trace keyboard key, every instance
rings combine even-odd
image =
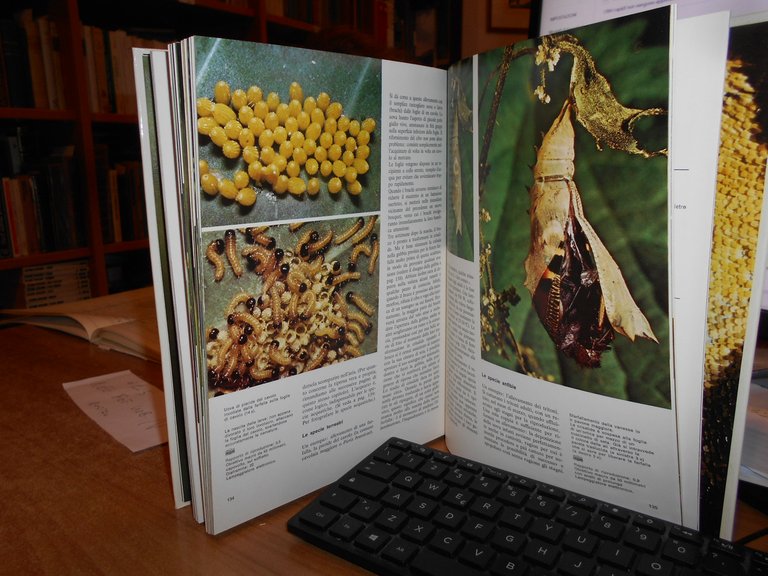
[[[350,511],[351,515],[363,521],[372,521],[374,517],[378,514],[382,507],[379,503],[366,500],[360,500]]]
[[[550,568],[554,567],[560,553],[557,546],[539,540],[531,539],[525,548],[524,557],[546,568]]]
[[[426,543],[433,533],[435,529],[433,525],[428,522],[420,520],[411,520],[402,532],[402,536],[417,543],[422,544]]]
[[[372,459],[358,467],[358,469],[361,473],[376,479],[385,481],[389,481],[398,473],[399,469],[391,464],[386,462],[382,462]]]
[[[463,539],[457,535],[455,531],[451,530],[438,529],[434,537],[430,541],[430,547],[431,547],[440,553],[447,556],[454,556],[463,544]]]
[[[389,541],[390,536],[380,529],[370,526],[369,526],[355,538],[355,545],[369,552],[377,552]]]
[[[340,515],[331,509],[324,506],[318,502],[315,502],[311,504],[301,512],[300,517],[302,521],[320,530],[324,530],[330,526]]]
[[[528,540],[525,535],[519,532],[504,528],[499,528],[493,535],[491,542],[492,546],[513,555],[519,555]]]
[[[491,566],[491,573],[495,576],[522,576],[528,572],[528,567],[529,565],[518,558],[506,555],[498,555]]]
[[[414,573],[424,576],[481,576],[482,572],[470,566],[462,564],[454,559],[435,552],[427,548],[423,548],[417,554],[411,564]]]
[[[480,570],[485,570],[490,564],[493,558],[494,553],[490,547],[486,545],[469,542],[461,549],[459,556],[460,560]]]
[[[353,494],[347,491],[339,489],[331,489],[322,494],[320,498],[320,502],[329,507],[342,512],[347,510],[356,503],[357,497]]]
[[[420,518],[430,518],[438,508],[438,504],[433,500],[418,496],[417,496],[407,505],[407,511]]]
[[[336,521],[329,530],[330,534],[335,537],[349,542],[365,525],[363,522],[350,517],[343,517]]]
[[[376,525],[390,532],[397,532],[408,522],[408,516],[396,510],[389,508],[385,508],[379,515],[375,521],[375,525]]]
[[[559,571],[568,576],[588,576],[592,574],[595,566],[595,562],[587,558],[575,554],[571,552],[565,552],[558,564]]]
[[[350,491],[369,498],[375,499],[385,492],[388,486],[385,483],[362,475],[358,474],[346,477],[341,481],[340,485],[344,488]]]
[[[403,540],[399,538],[395,538],[386,545],[382,551],[382,557],[390,561],[403,566],[407,564],[410,559],[418,552],[419,548],[417,545]]]
[[[565,527],[552,520],[540,518],[535,518],[530,528],[530,533],[532,537],[535,537],[550,543],[558,543],[565,531]]]

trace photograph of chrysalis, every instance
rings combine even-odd
[[[200,217],[203,227],[231,224],[378,211],[380,207],[380,160],[381,62],[376,59],[205,37],[194,39],[196,76],[196,124],[199,158],[197,174],[201,199]]]
[[[205,290],[205,330],[209,394],[228,393],[302,373],[371,353],[377,350],[379,258],[379,223],[376,214],[312,222],[209,231],[205,232],[207,267],[204,272]]]
[[[668,209],[669,10],[660,9],[530,41],[482,55],[478,63],[481,324],[482,352],[484,360],[540,379],[607,396],[660,407],[671,406],[670,375]]]

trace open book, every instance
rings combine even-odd
[[[25,323],[56,330],[87,340],[103,348],[125,353],[156,362],[161,362],[161,357],[157,326],[153,288],[148,287],[105,296],[27,309],[0,309],[0,324]]]
[[[149,217],[155,289],[169,409],[178,504],[188,500],[209,533],[219,533],[329,483],[390,435],[425,442],[443,434],[452,452],[691,527],[698,525],[698,474],[681,474],[681,444],[700,446],[701,419],[679,418],[683,396],[674,381],[684,362],[703,362],[708,266],[712,232],[705,224],[676,235],[672,187],[703,181],[709,198],[701,207],[692,189],[690,202],[711,218],[728,32],[728,17],[710,18],[673,35],[674,9],[668,7],[486,52],[442,70],[417,65],[206,37],[193,37],[160,50],[134,50]],[[672,244],[691,250],[690,259],[703,264],[704,283],[685,286],[686,295],[676,294]],[[681,98],[698,90],[702,131],[675,127],[675,114],[694,104]],[[693,354],[681,359],[672,342],[692,338]],[[695,293],[694,312],[679,320],[672,315]],[[684,158],[688,182],[675,172],[677,157]]]

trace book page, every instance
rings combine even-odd
[[[644,15],[572,30],[569,35],[528,42],[478,55],[455,70],[452,107],[449,150],[460,158],[449,171],[449,214],[458,224],[448,227],[446,440],[451,451],[542,481],[674,522],[681,520],[670,314],[669,235],[670,212],[668,130],[670,104],[671,16],[667,8]],[[466,217],[468,203],[474,215]]]
[[[443,313],[446,77],[445,71],[398,63],[273,46],[198,37],[184,43],[180,70],[189,80],[187,134],[190,211],[193,234],[192,290],[199,299],[199,323],[191,340],[201,342],[196,378],[203,400],[201,408],[206,530],[216,534],[328,483],[392,434],[425,442],[443,432]]]

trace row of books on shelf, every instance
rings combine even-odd
[[[136,99],[134,87],[131,48],[136,47],[155,48],[166,45],[157,41],[139,37],[121,29],[113,30],[83,24],[83,39],[90,108],[93,113],[105,113],[136,114]]]
[[[60,32],[56,21],[46,16],[35,16],[31,8],[16,12],[12,17],[0,18],[0,106],[29,107],[51,109],[65,109],[66,103],[62,78],[62,57]]]
[[[314,22],[315,18],[313,7],[313,2],[310,0],[266,0],[266,14],[273,16],[279,16],[293,19],[305,22]]]
[[[139,161],[128,160],[112,163],[106,162],[106,147],[97,147],[97,166],[100,212],[103,241],[107,243],[141,239],[147,237],[146,207],[144,198],[142,166]]]
[[[71,249],[85,244],[86,229],[82,210],[76,209],[79,203],[77,189],[74,185],[72,159],[68,157],[51,157],[35,168],[20,174],[2,177],[2,196],[0,200],[0,258],[20,257],[38,253]]]

